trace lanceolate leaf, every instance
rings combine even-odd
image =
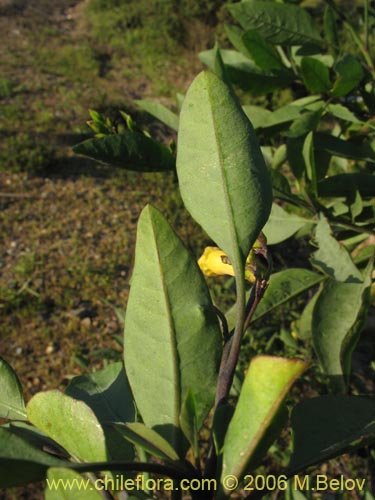
[[[272,190],[271,181],[251,124],[228,87],[212,73],[202,72],[193,82],[186,96],[180,118],[180,131],[178,141],[177,170],[182,197],[187,208],[192,215],[214,241],[229,257],[236,267],[239,257],[244,262],[250,249],[269,216],[272,200]]]
[[[175,451],[167,441],[156,432],[139,422],[131,423],[130,424],[120,423],[115,425],[116,430],[126,439],[132,443],[142,448],[150,454],[158,458],[165,460],[178,460],[179,458]]]
[[[329,74],[329,68],[324,64],[318,60],[311,57],[303,57],[301,61],[301,69],[302,77],[306,86],[310,92],[326,92],[330,89],[331,85]]]
[[[268,44],[258,32],[253,30],[247,30],[242,37],[242,41],[247,53],[254,62],[261,68],[265,70],[270,70],[284,67],[283,66],[279,56],[275,48]]]
[[[347,250],[332,236],[332,232],[327,220],[322,214],[320,220],[316,227],[315,234],[315,241],[319,247],[311,259],[313,265],[333,278],[338,281],[345,282],[353,282],[362,283],[362,276],[360,272],[353,262]]]
[[[107,454],[105,438],[103,430],[93,412],[86,404],[81,401],[76,400],[56,390],[36,394],[29,402],[27,406],[27,413],[29,421],[63,447],[73,456],[85,461],[103,461],[107,459]]]
[[[169,109],[162,104],[161,103],[147,100],[135,100],[134,102],[142,109],[148,113],[155,117],[168,126],[177,132],[178,128],[179,117]]]
[[[347,396],[331,395],[304,400],[295,406],[292,413],[291,422],[294,439],[293,454],[286,474],[293,474],[304,470],[308,467],[320,463],[337,456],[375,442],[375,398],[355,396]]]
[[[276,244],[285,240],[294,234],[307,223],[311,223],[311,220],[292,214],[287,213],[284,209],[275,203],[272,206],[271,214],[267,223],[264,227],[263,231],[267,238],[267,243],[270,245]]]
[[[200,427],[213,402],[221,347],[220,330],[207,287],[196,263],[164,218],[156,209],[148,205],[142,212],[138,225],[135,263],[125,323],[124,353],[126,370],[136,403],[145,424],[153,428],[172,444],[179,453],[183,453],[179,431],[181,409],[186,394],[191,390],[196,402],[197,422]]]
[[[45,476],[47,469],[52,466],[64,466],[65,462],[40,450],[12,432],[12,429],[0,428],[0,488],[4,488],[26,484],[42,480]]]
[[[174,170],[175,164],[175,160],[172,154],[164,145],[138,132],[133,132],[127,131],[122,134],[110,135],[100,138],[89,139],[73,147],[74,152],[91,158],[100,162],[114,166],[131,170],[146,172]]]
[[[0,418],[26,420],[26,414],[25,405],[22,392],[22,388],[17,376],[8,363],[4,360],[0,358]]]
[[[223,449],[223,459],[222,478],[228,475],[233,475],[238,478],[242,477],[244,473],[253,470],[281,430],[285,421],[282,417],[284,408],[283,403],[293,383],[307,369],[307,364],[303,360],[264,356],[256,356],[251,362],[244,381],[236,408],[226,434]]]
[[[322,290],[316,302],[313,313],[312,326],[313,341],[314,347],[325,373],[331,377],[331,385],[337,391],[344,390],[344,379],[347,379],[350,373],[351,356],[363,327],[369,305],[369,289],[371,282],[372,261],[364,272],[363,283],[348,282],[344,283],[329,279],[325,282]]]
[[[320,45],[323,43],[318,30],[313,20],[306,10],[299,7],[266,1],[243,1],[228,6],[229,11],[245,30],[256,30],[271,43],[283,45]]]
[[[290,84],[293,79],[293,74],[290,70],[284,69],[264,70],[259,67],[247,57],[241,53],[233,50],[221,50],[220,53],[231,81],[233,84],[237,85],[242,89],[250,92],[255,95],[261,95],[285,87]],[[210,69],[214,70],[215,54],[215,50],[210,50],[199,53],[199,57],[203,63],[207,65]]]

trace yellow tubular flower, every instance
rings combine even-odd
[[[210,247],[206,247],[202,255],[198,260],[198,264],[203,273],[207,276],[225,275],[234,276],[234,271],[229,259],[227,255],[221,249],[217,247]]]
[[[206,247],[202,255],[198,260],[198,264],[203,273],[207,276],[227,275],[234,276],[234,271],[228,256],[219,247]],[[246,260],[245,267],[245,279],[254,284],[256,280],[256,275],[260,276],[264,276],[267,271],[267,266],[258,249],[262,249],[266,248],[266,241],[264,236],[262,233],[257,239]]]

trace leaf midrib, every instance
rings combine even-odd
[[[179,358],[176,340],[176,333],[174,319],[172,314],[167,285],[165,281],[165,277],[162,271],[162,265],[154,225],[152,220],[151,226],[158,262],[158,268],[160,276],[160,281],[167,310],[167,314],[172,352],[173,360],[173,371],[174,381],[173,385],[174,389],[174,409],[172,438],[173,446],[176,449],[178,445],[178,436],[176,431],[179,427],[180,404],[181,384],[180,376],[178,367],[179,365]]]

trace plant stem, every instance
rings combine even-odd
[[[220,402],[228,396],[233,380],[235,368],[237,363],[241,344],[244,323],[246,318],[245,313],[245,293],[244,278],[236,278],[237,304],[237,315],[236,324],[233,336],[227,343],[223,350],[226,360],[222,356],[222,361],[220,369],[217,391],[216,395],[215,408],[217,407]],[[228,344],[227,350],[225,348]]]

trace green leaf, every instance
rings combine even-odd
[[[252,323],[270,313],[278,307],[323,281],[325,277],[306,269],[294,269],[292,268],[287,270],[278,272],[271,275],[267,289],[255,312],[251,322]],[[226,314],[229,328],[233,327],[235,320],[235,305]]]
[[[323,111],[323,107],[315,111],[307,111],[303,113],[293,121],[292,125],[290,126],[289,131],[286,135],[291,138],[297,138],[310,132],[316,129],[320,121]]]
[[[288,137],[286,145],[287,149],[287,154],[288,162],[292,171],[294,175],[297,179],[301,179],[305,171],[305,165],[303,155],[304,136],[294,138]]]
[[[279,243],[287,239],[297,232],[302,227],[307,223],[311,223],[311,220],[300,217],[296,215],[287,213],[284,209],[275,203],[273,203],[271,213],[268,221],[264,227],[263,231],[267,239],[267,244],[271,245]]]
[[[263,1],[243,1],[238,3],[228,5],[228,8],[233,17],[238,21],[245,30],[256,30],[270,43],[290,46],[293,45],[322,45],[323,43],[318,30],[313,20],[306,10],[297,6],[287,5],[275,2]]]
[[[133,422],[135,419],[135,408],[132,395],[122,363],[112,363],[102,370],[94,373],[79,376],[72,379],[65,392],[67,395],[84,402],[92,409],[95,415],[102,426],[105,436],[107,449],[110,455],[113,460],[131,460],[134,454],[133,449],[125,442],[119,443],[118,435],[110,425],[114,422]]]
[[[236,50],[240,52],[248,58],[248,54],[247,49],[243,41],[242,37],[245,32],[244,30],[237,26],[233,25],[225,25],[224,27],[229,40],[232,44]]]
[[[109,423],[116,421],[133,422],[135,418],[135,409],[131,392],[127,379],[125,371],[121,362],[117,362],[109,365],[100,371],[75,377],[71,380],[65,392],[69,396],[75,399],[85,402],[93,411],[98,419],[102,424]]]
[[[213,403],[221,345],[221,333],[206,284],[195,261],[160,213],[148,205],[142,212],[138,225],[135,262],[125,321],[124,354],[127,373],[137,406],[146,425],[153,428],[172,444],[176,451],[181,452],[180,417],[182,404],[187,393],[190,389],[196,401],[197,421],[199,428]]]
[[[329,74],[329,68],[324,64],[318,60],[311,57],[303,57],[301,61],[301,74],[304,82],[308,90],[315,93],[327,92],[331,88],[331,84]]]
[[[298,207],[306,208],[306,202],[297,196],[292,193],[288,181],[279,171],[275,170],[271,170],[273,194],[274,197],[287,202]]]
[[[9,364],[4,360],[0,358],[0,418],[26,420],[26,413],[24,400],[22,392],[22,387],[17,376]]]
[[[239,258],[244,262],[260,231],[268,219],[272,202],[272,188],[271,181],[252,126],[228,87],[212,73],[203,72],[194,81],[188,91],[180,117],[180,131],[178,141],[177,170],[182,198],[190,213],[216,243],[229,257],[235,268]]]
[[[228,72],[221,55],[221,51],[217,43],[216,42],[214,49],[213,48],[214,54],[214,60],[213,69],[215,74],[226,84],[230,87],[231,87],[231,83],[230,78],[228,74]]]
[[[353,262],[348,252],[332,235],[332,231],[326,218],[321,213],[320,220],[315,228],[314,240],[319,248],[313,255],[311,259],[312,265],[336,280],[343,282],[362,282],[362,276],[360,272]]]
[[[348,108],[340,104],[329,104],[327,107],[328,113],[342,120],[351,122],[352,123],[364,123],[356,117]]]
[[[119,423],[115,424],[116,430],[127,440],[135,445],[140,447],[153,456],[165,460],[179,460],[179,458],[175,451],[167,441],[163,437],[153,430],[138,422],[126,424],[124,423]]]
[[[14,434],[11,429],[0,427],[0,488],[6,488],[26,484],[39,481],[45,477],[47,469],[52,466],[63,466],[65,462],[40,450],[26,441],[26,440]]]
[[[157,102],[146,100],[134,100],[135,103],[142,109],[151,115],[158,119],[169,127],[176,131],[178,130],[179,117],[165,106],[159,102]]]
[[[316,132],[314,135],[314,142],[316,149],[326,151],[335,156],[357,160],[360,160],[375,163],[375,153],[370,144],[365,142],[361,144],[357,144],[346,140],[340,139],[332,135],[320,132]]]
[[[148,172],[173,170],[175,165],[175,159],[169,150],[162,144],[138,132],[125,131],[123,134],[110,135],[96,139],[96,138],[87,140],[73,147],[74,153],[86,156],[100,162],[114,166],[131,170]]]
[[[330,279],[326,281],[314,307],[312,326],[313,342],[314,348],[325,373],[330,376],[331,387],[336,391],[342,391],[345,387],[344,380],[347,380],[350,373],[351,356],[364,324],[369,304],[369,290],[371,283],[372,262],[370,262],[365,272],[363,283],[341,282]]]
[[[267,71],[263,70],[253,63],[250,59],[239,52],[232,50],[221,50],[220,53],[226,68],[229,78],[234,85],[238,85],[241,89],[248,91],[255,95],[262,95],[287,86],[293,81],[293,74],[290,70],[284,69],[276,69],[272,71]],[[209,50],[199,53],[200,60],[215,72],[215,50]]]
[[[324,29],[325,37],[329,45],[329,49],[333,56],[336,58],[338,54],[340,45],[339,40],[336,18],[334,11],[330,5],[326,5],[324,13]]]
[[[254,128],[254,129],[263,128],[270,119],[272,114],[272,112],[266,109],[259,106],[248,105],[244,105],[242,108],[244,112],[251,122]]]
[[[319,196],[326,197],[336,197],[351,196],[357,189],[362,197],[369,197],[371,198],[375,196],[375,176],[370,174],[360,173],[347,173],[343,174],[339,174],[322,180],[318,183],[318,190]]]
[[[266,42],[259,32],[252,30],[247,30],[242,36],[243,45],[246,50],[247,54],[256,64],[258,66],[264,70],[268,70],[279,69],[283,67],[281,60],[276,50]]]
[[[291,418],[291,424],[293,431],[294,449],[288,469],[286,473],[290,474],[304,470],[308,467],[323,462],[347,452],[363,447],[367,444],[375,442],[375,399],[370,397],[329,395],[305,400],[294,407]]]
[[[251,361],[244,381],[236,408],[226,434],[223,449],[223,457],[222,478],[228,475],[233,475],[239,479],[247,472],[253,470],[281,430],[284,421],[277,419],[283,412],[285,399],[291,387],[295,381],[307,368],[307,364],[303,360],[264,356],[257,356]]]
[[[48,470],[47,475],[47,482],[45,490],[45,500],[103,500],[103,497],[100,491],[96,489],[94,483],[88,478],[81,475],[74,471],[60,467],[59,468],[53,467]],[[99,488],[104,487],[104,480],[102,484],[98,484]]]
[[[344,97],[359,84],[364,76],[364,72],[361,65],[355,57],[350,54],[346,54],[335,63],[334,67],[337,77],[331,92],[331,95],[335,97]]]
[[[193,394],[191,390],[189,390],[184,399],[181,410],[180,419],[180,425],[183,432],[185,436],[188,440],[192,447],[193,454],[195,458],[199,458],[199,428],[197,424],[196,413],[197,415],[195,399]]]
[[[303,144],[302,153],[305,165],[306,178],[310,181],[311,185],[311,189],[314,194],[318,193],[317,192],[317,177],[315,161],[314,152],[313,132],[309,132],[306,137]]]
[[[304,340],[308,340],[312,338],[312,323],[313,313],[315,305],[320,293],[321,289],[320,288],[310,300],[305,307],[300,317],[298,331],[298,337]]]
[[[104,433],[100,424],[92,410],[86,404],[81,401],[76,400],[56,390],[36,394],[29,402],[26,408],[29,421],[68,451],[72,456],[77,457],[84,461],[105,461],[107,457],[106,445]]]

